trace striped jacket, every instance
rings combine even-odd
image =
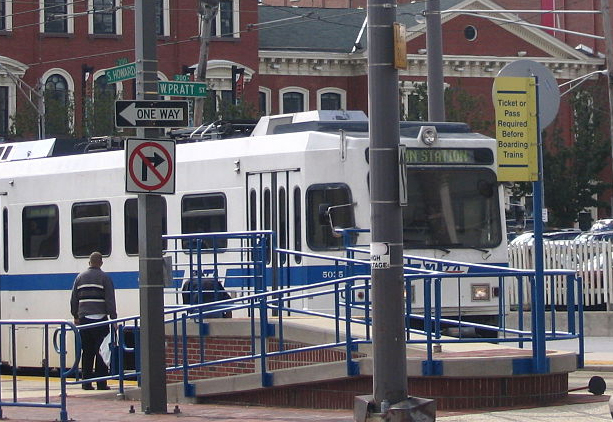
[[[117,318],[114,288],[111,278],[103,271],[99,268],[90,266],[87,270],[79,274],[76,278],[73,286],[70,304],[71,306],[71,313],[75,319],[90,315],[103,314],[108,315],[112,319]]]

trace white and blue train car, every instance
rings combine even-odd
[[[367,122],[364,117],[349,121],[329,119],[325,122],[308,122],[314,115],[266,116],[253,131],[253,136],[185,143],[176,145],[176,194],[164,196],[166,232],[172,234],[256,230],[276,230],[278,248],[343,257],[342,239],[334,235],[329,216],[337,228],[369,228],[370,214]],[[74,277],[87,266],[89,254],[96,249],[104,254],[104,269],[114,279],[119,316],[127,316],[139,313],[138,267],[137,196],[125,192],[125,152],[120,150],[53,157],[48,154],[22,154],[11,160],[6,144],[0,148],[0,199],[0,318],[5,319],[70,319],[69,298]],[[507,260],[503,191],[496,179],[495,140],[469,131],[467,127],[453,124],[439,127],[438,139],[430,145],[418,140],[419,124],[407,124],[401,129],[408,204],[403,210],[405,254],[475,263],[504,264]],[[498,280],[478,279],[473,283],[443,285],[443,314],[456,315],[458,298],[463,298],[462,314],[484,323],[498,316]],[[338,275],[331,264],[304,256],[288,256],[283,265],[291,265],[290,285],[318,282]],[[23,328],[18,334],[19,366],[41,367],[43,338],[34,328]],[[333,304],[323,299],[303,299],[302,308],[327,311]],[[422,307],[423,287],[416,283],[414,311]],[[370,242],[369,233],[361,233],[355,241],[366,246]],[[168,294],[166,304],[176,304],[181,295]],[[2,341],[2,357],[7,356],[11,341]],[[463,271],[460,267],[450,266],[448,271]],[[226,289],[237,288],[228,279]],[[342,112],[340,117],[356,117]]]

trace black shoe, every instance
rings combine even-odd
[[[94,387],[90,384],[85,383],[83,384],[82,385],[82,389],[85,390],[94,390]]]
[[[98,385],[97,388],[97,390],[109,390],[112,388],[107,385]]]

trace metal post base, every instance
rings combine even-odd
[[[432,422],[436,420],[436,405],[435,400],[415,397],[407,397],[407,399],[395,404],[390,405],[389,409],[385,412],[379,412],[379,411],[372,395],[367,395],[363,396],[356,396],[354,402],[354,421],[359,422],[377,422],[381,421],[390,422]]]

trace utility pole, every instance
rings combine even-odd
[[[212,25],[217,13],[219,5],[219,0],[198,0],[198,12],[200,19],[200,43],[199,58],[195,76],[195,82],[206,82],[206,73],[207,67],[209,46],[210,42]],[[194,103],[194,125],[199,126],[203,124],[203,120],[204,98],[198,97]]]
[[[423,416],[435,413],[434,401],[407,397],[408,385],[406,358],[402,218],[399,194],[399,105],[398,72],[395,66],[394,43],[394,25],[396,18],[396,0],[367,0],[368,62],[369,146],[371,213],[371,256],[382,252],[388,265],[371,268],[372,294],[373,396],[356,396],[354,418],[357,422],[394,420],[414,420],[427,421],[435,419]]]
[[[612,176],[613,174],[613,39],[610,12],[609,0],[600,0],[603,25],[603,34],[605,41],[605,53],[607,70],[606,74],[608,91],[609,105],[609,119],[611,150],[611,154]],[[613,196],[611,202],[612,216],[613,214]]]
[[[427,75],[428,109],[428,120],[432,122],[442,122],[446,121],[444,103],[444,88],[443,65],[442,38],[442,34],[440,4],[440,0],[428,0],[425,11],[426,25]]]
[[[164,301],[163,261],[162,256],[162,199],[160,194],[138,194],[139,275],[139,288],[141,323],[140,345],[141,367],[141,408],[144,413],[167,413],[167,402],[165,348]],[[135,0],[135,54],[137,68],[136,89],[137,100],[158,100],[157,67],[157,37],[155,21],[155,0]],[[136,135],[140,138],[158,138],[160,134],[159,129],[147,129],[139,128]]]

